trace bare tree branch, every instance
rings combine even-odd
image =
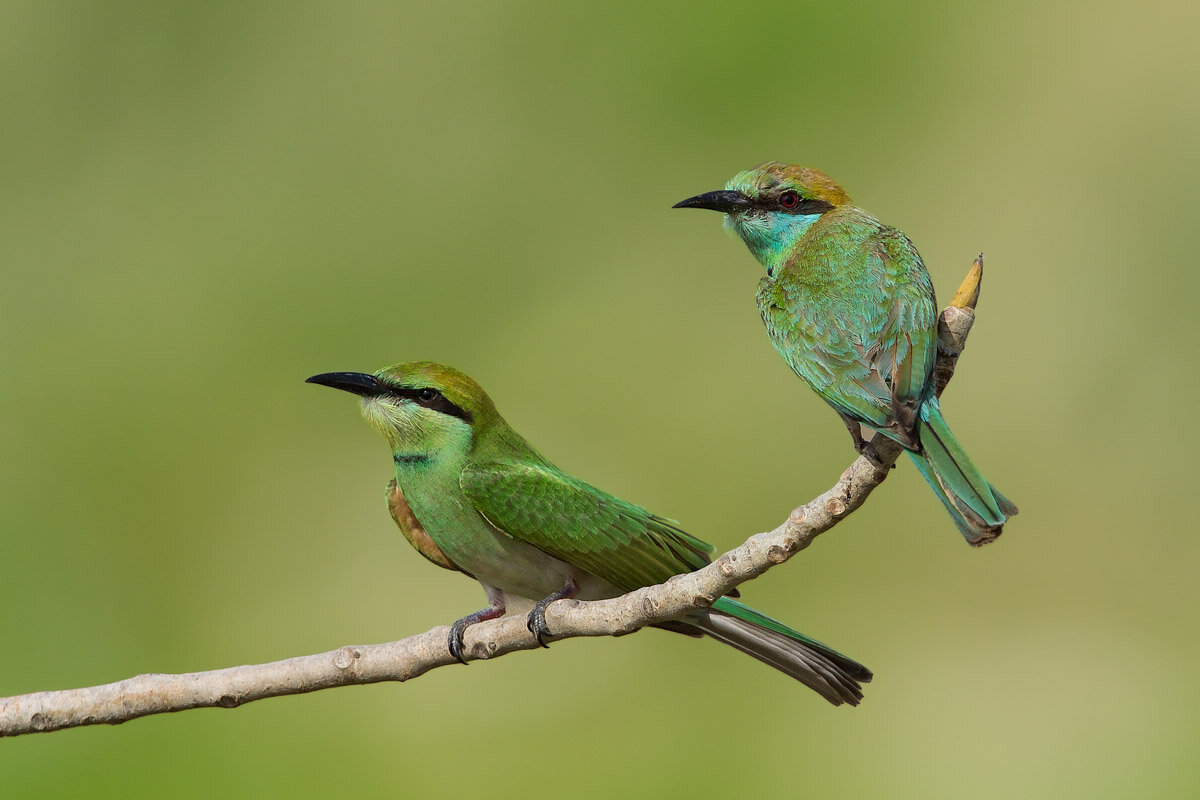
[[[117,724],[146,715],[204,707],[233,708],[254,700],[348,685],[409,680],[435,668],[457,663],[447,650],[448,628],[444,626],[387,644],[354,646],[270,663],[183,674],[145,674],[107,685],[60,691],[46,691],[0,699],[0,737],[95,724]],[[610,600],[587,602],[566,599],[552,604],[546,615],[555,640],[581,636],[612,636],[630,633],[648,625],[678,618],[694,608],[706,607],[738,585],[759,576],[799,552],[863,504],[870,492],[884,480],[903,448],[878,434],[872,441],[878,460],[862,455],[847,468],[833,487],[793,512],[775,530],[755,535],[702,569]],[[983,254],[979,255],[951,304],[940,314],[935,379],[939,395],[951,377],[973,322],[982,274]],[[521,614],[477,624],[466,629],[465,648],[472,659],[487,659],[538,647]]]

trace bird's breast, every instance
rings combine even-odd
[[[387,494],[388,508],[394,520],[407,540],[420,554],[433,563],[450,570],[461,571],[446,555],[432,539],[416,516],[395,479],[388,483]]]

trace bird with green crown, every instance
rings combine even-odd
[[[883,224],[853,204],[845,190],[819,170],[770,161],[733,177],[722,190],[707,192],[679,202],[673,207],[707,209],[725,213],[725,226],[736,233],[767,272],[758,285],[757,302],[771,341],[793,371],[842,416],[859,454],[872,451],[861,435],[863,424],[904,446],[969,543],[976,546],[995,540],[1017,508],[985,480],[951,432],[941,412],[932,374],[937,354],[937,311],[932,283],[916,247],[900,230]]]
[[[460,371],[433,362],[407,362],[371,373],[337,372],[312,376],[308,381],[359,395],[364,419],[385,438],[392,452],[394,475],[386,490],[387,507],[402,533],[419,553],[438,566],[463,573],[481,582],[490,606],[456,621],[449,630],[448,649],[454,657],[466,664],[463,640],[466,627],[533,604],[526,624],[544,647],[547,635],[546,608],[555,600],[572,597],[588,600],[611,598],[708,565],[714,548],[680,529],[676,523],[603,492],[553,466],[507,424],[481,386]],[[732,599],[736,591],[704,609],[692,609],[680,619],[656,626],[694,636],[706,635],[746,653],[805,684],[833,704],[857,704],[862,696],[860,683],[871,680],[871,671],[849,658]]]

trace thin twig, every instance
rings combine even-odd
[[[0,699],[0,737],[95,724],[117,724],[142,716],[202,707],[233,708],[254,700],[348,685],[407,680],[439,667],[457,663],[446,648],[448,629],[444,626],[392,643],[343,647],[333,651],[263,664],[184,674],[145,674],[107,685],[68,690],[39,692]],[[693,608],[706,607],[738,585],[789,559],[858,508],[885,478],[902,450],[894,441],[877,435],[873,443],[878,462],[864,455],[856,459],[830,489],[794,511],[773,531],[757,534],[702,569],[608,600],[588,602],[565,600],[551,605],[546,619],[556,641],[573,637],[623,635],[655,623],[679,618]],[[938,352],[934,378],[939,395],[951,377],[973,322],[982,274],[982,253],[952,301],[939,317]],[[522,616],[511,616],[470,626],[465,635],[466,650],[472,659],[487,659],[538,647]]]

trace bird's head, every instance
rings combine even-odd
[[[726,213],[725,226],[741,238],[753,254],[770,272],[823,214],[851,202],[845,190],[825,174],[815,169],[775,162],[768,162],[739,173],[726,184],[724,189],[695,196],[677,203],[673,208],[702,208]]]
[[[453,448],[465,452],[470,449],[476,435],[499,418],[493,402],[478,384],[465,374],[451,367],[428,361],[397,363],[371,374],[352,372],[324,373],[308,378],[306,382],[337,388],[361,396],[363,416],[388,442],[394,453],[426,456]]]

